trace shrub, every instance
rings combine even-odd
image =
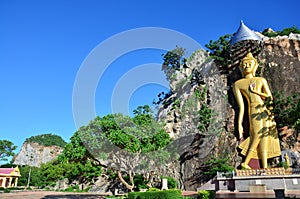
[[[178,182],[173,178],[165,176],[160,177],[163,178],[167,179],[168,183],[168,188],[171,189],[176,189],[178,184]]]
[[[24,190],[24,188],[20,187],[10,187],[6,189],[15,190]]]
[[[4,193],[10,193],[12,191],[9,189],[4,189]]]
[[[201,199],[213,199],[215,198],[215,194],[214,191],[206,190],[200,190],[198,193],[198,197],[196,198]]]
[[[69,192],[83,192],[83,191],[79,189],[79,185],[72,185],[67,188],[62,191]]]
[[[181,194],[181,190],[175,189],[169,189],[171,190],[158,191],[140,192],[132,192],[128,194],[128,199],[159,199],[182,198]]]
[[[203,164],[206,165],[203,168],[205,176],[206,175],[208,175],[212,177],[216,175],[218,171],[219,172],[229,172],[234,170],[234,168],[230,165],[228,157],[222,158],[218,158],[214,156],[211,156],[211,158]]]
[[[160,191],[160,189],[153,187],[150,188],[146,191],[151,191],[149,192],[154,191]]]

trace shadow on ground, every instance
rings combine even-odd
[[[90,194],[68,194],[64,195],[47,195],[41,198],[42,199],[82,199],[80,198],[89,199],[105,199],[105,197],[104,196],[100,196],[92,194],[88,195]]]

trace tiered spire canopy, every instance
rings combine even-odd
[[[232,45],[233,45],[238,42],[240,41],[247,40],[253,40],[262,41],[262,39],[253,31],[248,28],[243,22],[242,20],[240,23],[240,26],[236,33],[232,39],[230,43]]]

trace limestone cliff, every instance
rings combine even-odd
[[[20,151],[13,159],[13,164],[20,165],[27,165],[35,167],[40,167],[41,164],[44,163],[48,162],[52,160],[58,156],[63,150],[64,149],[58,146],[44,146],[34,142],[24,142]]]
[[[162,103],[158,113],[158,119],[166,122],[166,129],[174,139],[180,139],[190,135],[194,138],[189,140],[188,146],[181,152],[179,161],[174,161],[174,163],[167,166],[168,175],[174,177],[180,181],[181,188],[192,190],[200,186],[200,184],[206,180],[202,174],[202,167],[205,161],[209,159],[211,155],[218,156],[223,153],[227,153],[232,161],[233,166],[237,167],[241,160],[236,149],[238,143],[236,137],[235,127],[237,108],[235,100],[231,90],[232,84],[242,76],[237,67],[233,65],[228,71],[222,72],[218,71],[218,67],[213,60],[208,60],[208,54],[202,50],[198,50],[191,57],[187,59],[186,66],[177,71],[174,79],[170,83],[171,94],[166,97]],[[273,92],[277,91],[283,93],[285,97],[296,93],[300,94],[300,35],[291,34],[288,36],[279,36],[271,38],[260,35],[264,42],[262,50],[258,56],[260,63],[260,75],[267,79]],[[206,102],[217,114],[206,126],[205,131],[199,131],[199,111]],[[300,154],[300,134],[292,146],[287,146],[282,139],[284,150],[293,150],[294,155]],[[217,121],[222,124],[223,128],[219,131],[213,124]],[[199,92],[205,96],[200,100],[195,96],[199,95]]]
[[[300,35],[291,33],[289,36],[284,36],[272,38],[264,38],[264,50],[261,56],[260,61],[264,63],[263,76],[268,79],[270,85],[273,91],[278,91],[282,92],[286,96],[290,96],[296,93],[300,93],[300,80],[299,76],[300,72]]]

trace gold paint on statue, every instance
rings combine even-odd
[[[244,77],[234,83],[234,94],[239,107],[238,126],[239,138],[243,139],[243,128],[242,124],[245,110],[245,104],[242,95],[246,98],[248,105],[250,136],[238,146],[242,149],[241,153],[246,156],[245,161],[240,165],[246,169],[252,169],[249,165],[251,158],[257,159],[261,159],[263,168],[267,168],[267,159],[281,155],[281,153],[276,125],[274,118],[269,109],[267,108],[266,103],[267,99],[272,100],[272,95],[266,79],[259,77],[255,77],[255,73],[259,64],[250,52],[240,61],[240,70]]]
[[[287,153],[285,153],[284,157],[286,165],[289,167],[290,167],[290,163],[289,156],[288,157]]]

